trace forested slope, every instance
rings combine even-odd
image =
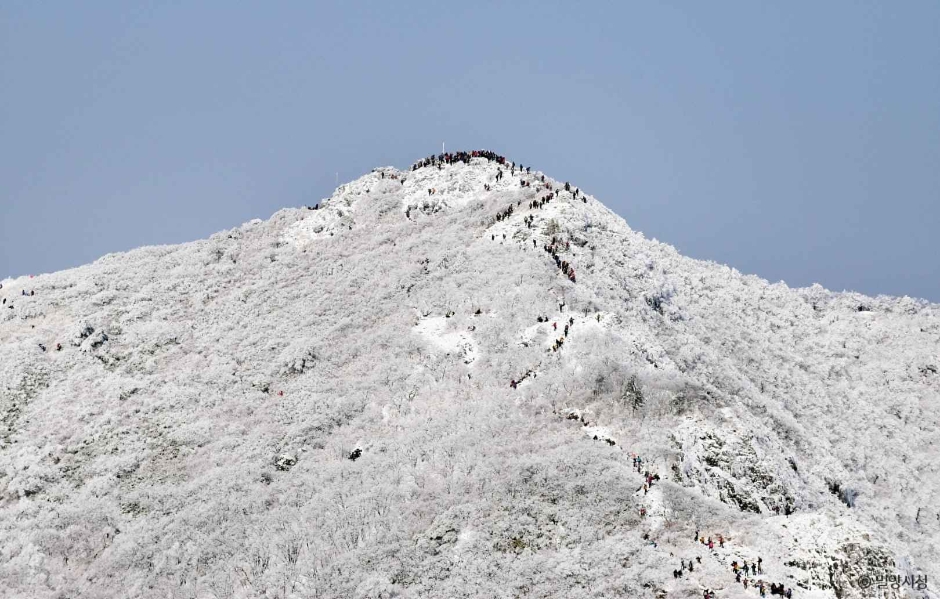
[[[641,236],[589,194],[496,158],[422,162],[407,171],[384,167],[342,187],[315,208],[287,209],[202,241],[110,255],[79,269],[1,282],[0,338],[0,595],[12,597],[696,597],[709,588],[722,597],[757,597],[754,581],[782,583],[798,597],[903,596],[904,590],[864,588],[867,574],[940,575],[940,502],[937,457],[940,452],[940,323],[937,306],[916,300],[792,288],[679,255],[673,247]],[[748,588],[736,582],[730,563],[762,558],[762,571]],[[694,571],[673,572],[696,557]],[[715,538],[712,550],[692,538]]]

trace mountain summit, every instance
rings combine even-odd
[[[940,308],[920,300],[787,288],[721,265],[682,257],[673,247],[644,237],[589,194],[487,151],[432,156],[405,170],[382,167],[344,186],[315,206],[286,210],[198,242],[115,253],[78,269],[2,282],[0,324],[0,597],[110,597],[355,597],[758,597],[758,590],[803,597],[934,596],[926,587],[940,576],[940,477]]]

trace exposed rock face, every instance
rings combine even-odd
[[[283,454],[278,456],[275,462],[275,466],[277,470],[282,471],[288,471],[297,464],[297,459],[294,455],[288,454]]]
[[[715,494],[723,502],[748,512],[784,514],[795,507],[793,493],[787,490],[786,483],[801,484],[780,462],[782,455],[767,455],[753,435],[741,439],[737,435],[709,429],[698,424],[684,428],[693,437],[682,439],[677,433],[673,433],[673,439],[678,451],[672,470],[678,483],[703,489],[706,494]],[[796,479],[780,481],[778,473],[786,479]]]

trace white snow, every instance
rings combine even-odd
[[[448,326],[450,320],[445,317],[422,318],[415,327],[415,332],[422,336],[434,347],[448,355],[452,354],[460,356],[464,364],[471,364],[478,356],[478,347],[470,332],[454,330]]]
[[[634,231],[590,195],[577,199],[546,177],[559,196],[539,210],[528,204],[550,193],[539,173],[509,173],[497,184],[495,163],[475,162],[402,171],[386,166],[341,187],[316,210],[288,209],[194,243],[113,254],[80,269],[3,281],[0,329],[0,595],[14,597],[597,597],[700,596],[703,588],[717,589],[720,597],[755,597],[733,581],[731,559],[763,557],[767,580],[785,582],[797,597],[872,596],[858,581],[870,574],[940,575],[940,475],[940,324],[938,306],[910,298],[872,297],[774,284],[721,265],[684,258],[673,248]],[[543,248],[553,236],[571,244],[559,255],[575,267],[577,284],[564,277]],[[629,457],[634,452],[661,478],[647,495]],[[725,549],[710,552],[690,539],[696,531],[728,538]],[[678,559],[704,558],[694,574],[672,579]],[[575,320],[558,352],[550,348],[570,318]],[[511,204],[515,213],[498,223],[494,217]]]

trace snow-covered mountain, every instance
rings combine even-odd
[[[0,319],[0,597],[122,597],[702,597],[706,588],[720,597],[757,597],[756,580],[792,587],[794,597],[932,596],[940,574],[940,307],[919,300],[789,288],[713,263],[690,259],[635,231],[593,197],[535,172],[485,157],[443,164],[425,160],[404,171],[383,167],[337,189],[330,199],[184,245],[141,248],[65,272],[2,281]],[[736,579],[730,563],[760,559],[763,572]],[[901,576],[897,590],[877,578]]]

